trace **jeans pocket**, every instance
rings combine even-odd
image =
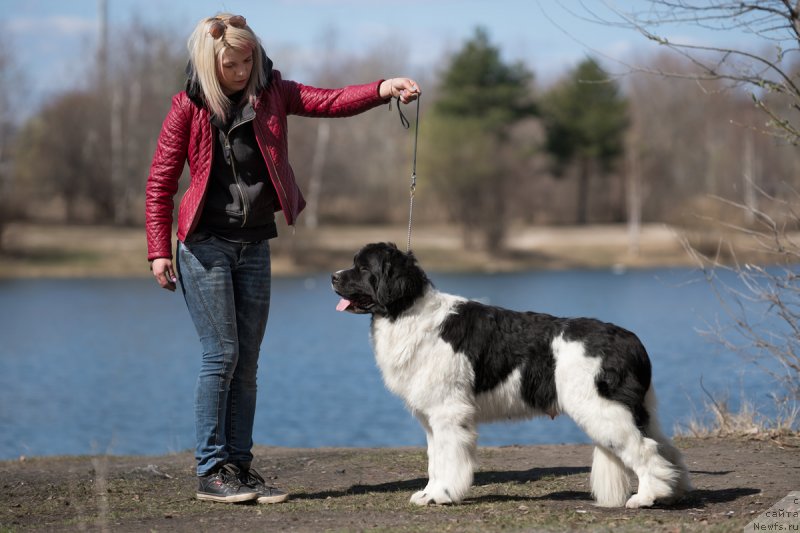
[[[196,231],[185,238],[184,243],[186,245],[192,245],[203,244],[209,242],[215,238],[213,234],[207,231],[199,230],[201,231]]]

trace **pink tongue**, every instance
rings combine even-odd
[[[344,299],[341,299],[336,308],[337,311],[344,311],[350,306],[351,302],[349,300],[342,298]]]

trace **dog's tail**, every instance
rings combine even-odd
[[[594,449],[590,480],[592,494],[598,506],[605,507],[623,507],[631,492],[631,479],[629,471],[618,457],[603,447],[597,446]]]

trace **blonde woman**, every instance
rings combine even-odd
[[[252,436],[256,399],[257,362],[269,311],[270,289],[270,239],[277,236],[274,212],[281,211],[288,224],[293,225],[305,204],[288,161],[287,114],[317,117],[344,117],[358,114],[397,97],[404,103],[415,100],[420,91],[414,80],[400,77],[336,89],[320,89],[283,79],[265,53],[260,42],[242,16],[225,13],[199,21],[188,42],[190,56],[186,89],[174,97],[160,134],[146,186],[146,224],[148,255],[154,276],[161,287],[174,292],[178,279],[203,349],[195,399],[198,499],[211,501],[277,503],[289,498],[283,490],[268,486],[252,466]],[[191,181],[178,210],[176,259],[172,252],[173,199],[178,189],[178,178],[188,160]]]

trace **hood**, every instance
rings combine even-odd
[[[194,72],[194,66],[190,59],[187,63],[185,70],[187,78],[185,84],[185,89],[188,97],[199,107],[204,107],[204,103],[201,89]],[[273,63],[266,53],[263,47],[261,47],[262,57],[262,67],[267,74],[267,78],[265,86],[258,89],[262,89],[271,84],[273,77]]]

